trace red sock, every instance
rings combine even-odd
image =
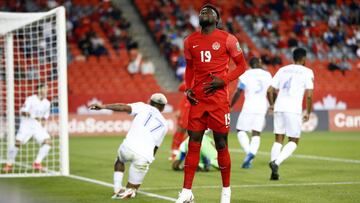
[[[188,150],[188,152],[185,159],[184,170],[184,179],[183,188],[190,189],[191,189],[195,173],[198,166],[200,157],[200,153],[201,143],[200,143],[189,141]]]
[[[223,187],[229,187],[230,185],[230,180],[231,166],[231,162],[230,155],[227,147],[224,148],[219,150],[217,150],[218,154],[218,163],[220,168],[222,179]]]
[[[182,132],[177,131],[176,133],[175,131],[175,135],[174,133],[171,149],[174,150],[178,150],[180,146],[180,145],[184,139],[185,135],[185,134],[186,133]]]

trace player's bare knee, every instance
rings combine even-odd
[[[275,137],[275,142],[277,142],[281,144],[283,144],[284,136],[285,135],[280,134],[276,134]]]
[[[118,157],[115,161],[114,166],[114,171],[117,171],[124,172],[125,170],[124,162],[123,164],[119,159]]]
[[[252,136],[260,136],[260,132],[258,131],[254,131],[253,129],[252,134]]]
[[[15,145],[15,147],[20,148],[21,146],[21,142],[18,140],[16,140]]]
[[[290,142],[295,142],[298,146],[299,138],[289,137],[289,142],[292,141]]]

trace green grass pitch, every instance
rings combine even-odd
[[[232,166],[231,182],[232,186],[232,202],[328,202],[360,202],[360,133],[313,132],[315,133],[304,133],[294,156],[285,161],[280,168],[280,181],[275,182],[269,181],[270,171],[268,167],[269,154],[273,140],[273,135],[265,132],[262,136],[260,151],[253,164],[253,168],[244,170],[240,168],[244,154],[240,152],[240,148],[235,134],[229,135],[229,146],[231,150]],[[0,179],[0,190],[7,188],[11,194],[19,195],[19,201],[24,200],[32,202],[79,202],[83,203],[98,202],[114,202],[122,200],[111,200],[112,188],[81,181],[66,177],[50,177],[48,178],[6,178]],[[70,137],[70,166],[72,174],[102,181],[112,184],[113,165],[118,147],[124,137],[119,136],[115,137]],[[157,155],[155,160],[150,169],[141,188],[144,191],[172,198],[176,198],[182,186],[183,173],[172,171],[168,160],[171,136],[167,136]],[[193,191],[196,202],[201,203],[219,202],[221,187],[220,173],[214,170],[207,173],[196,173]],[[142,203],[170,202],[140,194],[135,198],[126,202]]]

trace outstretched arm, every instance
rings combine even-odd
[[[97,104],[90,105],[89,108],[91,110],[97,110],[106,109],[120,112],[124,112],[131,113],[132,111],[132,109],[130,105],[125,104],[121,103],[116,103],[118,104],[107,104],[103,105]]]

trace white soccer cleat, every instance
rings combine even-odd
[[[194,203],[194,197],[191,191],[185,191],[187,192],[181,191],[183,192],[179,193],[179,196],[177,200],[176,199],[176,203]]]
[[[221,198],[220,203],[230,203],[231,201],[231,191],[230,187],[225,187],[227,188],[223,188],[221,194]]]
[[[130,188],[126,188],[124,191],[123,189],[121,190],[117,193],[112,196],[112,199],[123,199],[134,198],[136,195],[136,189]]]

